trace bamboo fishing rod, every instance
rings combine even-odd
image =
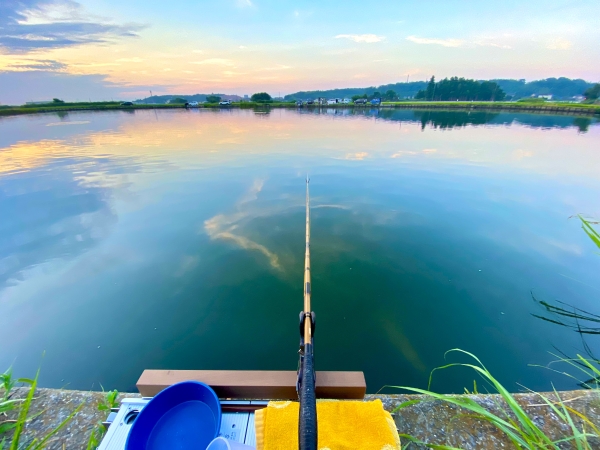
[[[316,381],[314,367],[313,340],[315,329],[315,315],[311,310],[311,286],[310,263],[310,216],[309,179],[307,175],[306,182],[306,237],[304,275],[304,308],[300,315],[300,355],[297,386],[297,391],[300,405],[299,410],[299,450],[317,450],[317,443],[318,439],[317,426],[316,400],[315,387]]]

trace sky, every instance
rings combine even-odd
[[[479,79],[512,78],[530,80],[563,76],[600,82],[600,2],[596,0],[519,0],[489,1],[455,0],[406,1],[304,0],[175,0],[167,1],[129,0],[0,0],[0,104],[15,104],[59,98],[69,101],[106,100],[131,100],[148,96],[166,94],[222,93],[242,95],[265,91],[276,97],[302,90],[375,86],[403,81],[460,76]]]

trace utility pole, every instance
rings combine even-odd
[[[407,74],[407,78],[406,83],[410,82],[409,81],[409,75],[411,74]]]

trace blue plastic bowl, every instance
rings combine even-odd
[[[194,450],[205,449],[209,444],[219,433],[221,421],[221,410],[219,400],[214,391],[206,384],[195,381],[187,381],[170,386],[159,393],[144,407],[135,420],[131,428],[126,444],[126,450]]]

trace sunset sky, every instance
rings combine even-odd
[[[134,99],[154,94],[230,93],[243,95],[265,90],[274,96],[304,90],[368,86],[404,81],[456,75],[480,79],[499,78],[524,78],[528,80],[562,76],[600,81],[600,4],[599,0],[493,1],[450,0],[440,1],[345,1],[225,0],[218,1],[178,0],[155,2],[136,0],[0,0],[0,104],[15,104],[58,97],[68,100]]]

